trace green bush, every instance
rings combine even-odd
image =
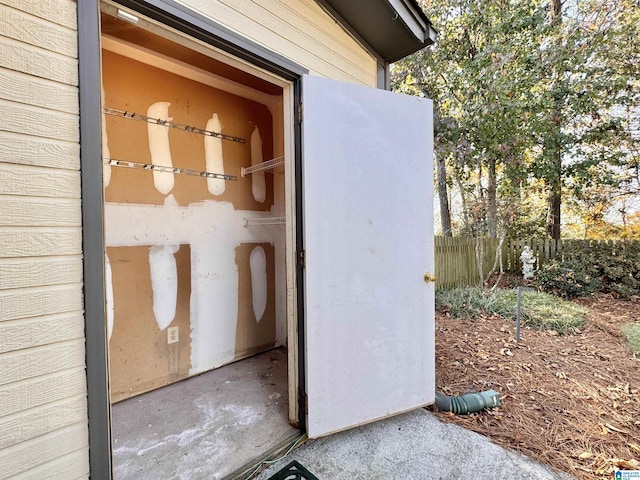
[[[640,295],[640,242],[567,242],[561,259],[556,259],[545,265],[536,273],[535,283],[541,289],[570,298],[587,296],[596,292],[613,293],[624,298]]]
[[[569,298],[589,296],[601,289],[601,281],[591,267],[581,261],[575,260],[566,260],[564,261],[554,261],[545,265],[535,273],[535,284],[543,290]]]
[[[485,290],[478,288],[456,288],[454,289],[437,289],[436,294],[436,307],[449,313],[454,317],[468,320],[484,315],[496,314],[508,319],[516,319],[517,289],[507,289]],[[533,291],[523,291],[521,302],[521,319],[523,324],[549,330],[554,330],[561,334],[565,334],[573,328],[579,327],[583,323],[587,308],[558,298],[548,293]]]

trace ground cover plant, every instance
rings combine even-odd
[[[622,334],[623,325],[632,324],[637,334],[636,312],[640,306],[639,300],[625,301],[606,295],[581,300],[576,305],[585,313],[581,326],[567,328],[562,335],[547,326],[529,325],[523,328],[521,341],[514,341],[515,328],[513,320],[500,316],[494,299],[491,308],[485,309],[488,299],[475,292],[452,296],[471,303],[475,313],[457,318],[452,307],[461,308],[461,301],[456,304],[446,292],[438,292],[438,309],[436,313],[436,383],[439,391],[452,396],[494,388],[501,393],[502,406],[475,414],[463,416],[442,412],[435,413],[442,420],[455,423],[487,436],[497,443],[520,452],[580,479],[598,480],[611,479],[616,469],[640,469],[640,360],[635,358],[627,340],[633,334]]]
[[[462,287],[453,289],[441,289],[436,292],[436,306],[443,311],[450,313],[453,317],[469,319],[482,315],[489,315],[496,314],[507,319],[515,320],[516,316],[517,296],[517,289],[498,289],[492,290],[469,287]],[[587,309],[586,307],[567,301],[547,293],[535,291],[523,291],[521,302],[521,319],[524,325],[534,326],[555,331],[561,335],[582,325]]]
[[[634,352],[636,356],[640,358],[640,323],[632,323],[630,324],[626,324],[622,326],[622,330],[630,347]]]

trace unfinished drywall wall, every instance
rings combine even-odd
[[[110,342],[110,384],[112,400],[117,401],[171,383],[188,376],[190,367],[190,301],[191,281],[189,245],[178,245],[175,250],[167,250],[176,264],[177,295],[171,313],[171,320],[165,325],[158,325],[155,305],[158,301],[154,294],[158,287],[152,284],[150,252],[158,246],[108,247],[107,252],[111,264],[114,301],[114,322]],[[174,338],[170,338],[168,328],[172,329]]]
[[[236,339],[235,350],[236,358],[241,358],[264,350],[273,346],[275,342],[275,270],[274,247],[269,244],[248,244],[244,243],[235,248],[235,258],[241,287],[238,294],[238,323],[236,329]]]
[[[284,250],[282,226],[245,227],[245,219],[268,216],[282,209],[284,193],[279,187],[279,199],[274,196],[274,173],[261,173],[259,195],[255,195],[255,180],[239,172],[257,159],[273,159],[274,131],[272,115],[267,106],[106,50],[103,55],[104,106],[238,137],[244,142],[227,140],[116,115],[105,115],[108,152],[112,159],[238,176],[236,181],[118,166],[111,166],[111,179],[105,189],[105,232],[113,289],[113,318],[110,345],[112,396],[114,401],[211,369],[277,345],[276,319],[285,316],[284,266]],[[179,326],[179,341],[168,345],[169,329]]]
[[[205,129],[216,122],[210,122],[215,115],[225,134],[244,139],[246,143],[220,141],[223,168],[225,173],[240,177],[240,167],[251,165],[250,139],[255,127],[259,128],[262,141],[262,154],[265,161],[273,157],[273,139],[272,116],[266,106],[120,55],[103,50],[103,83],[105,91],[105,106],[157,118],[172,118],[174,122]],[[253,198],[251,177],[241,178],[237,181],[225,181],[223,191],[210,191],[210,179],[185,175],[112,167],[111,180],[105,191],[105,202],[163,205],[167,194],[173,194],[178,205],[186,206],[196,202],[212,199],[231,202],[235,209],[269,211],[273,204],[273,174],[267,173],[265,200],[261,202]],[[106,114],[108,145],[111,158],[150,164],[155,163],[201,171],[207,171],[207,158],[211,159],[215,154],[209,150],[212,137]],[[216,162],[210,161],[208,166],[213,167]]]

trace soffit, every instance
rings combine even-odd
[[[436,32],[426,16],[415,0],[316,0],[322,5],[353,34],[383,60],[391,63],[434,43],[436,36]]]

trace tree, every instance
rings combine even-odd
[[[536,25],[531,20],[532,11],[529,1],[469,1],[447,2],[440,0],[428,3],[429,13],[440,30],[440,38],[435,48],[421,51],[396,65],[393,76],[394,86],[399,91],[427,96],[434,99],[436,115],[436,152],[438,172],[438,191],[442,200],[449,182],[444,179],[448,167],[460,188],[460,196],[464,206],[465,228],[476,233],[486,232],[491,237],[498,236],[499,212],[499,188],[505,194],[516,194],[524,176],[521,158],[530,140],[522,119],[527,109],[527,94],[536,79],[523,68],[530,54],[532,30]],[[441,201],[441,217],[444,226],[447,214]],[[475,188],[468,188],[470,180],[475,180]]]
[[[452,236],[451,209],[450,211],[447,178],[446,156],[436,153],[436,167],[437,189],[439,198],[440,216],[443,236]],[[442,131],[445,127],[439,125],[436,130]],[[436,118],[435,120],[436,124],[442,123]]]
[[[640,63],[640,8],[637,0],[553,0],[549,3],[541,0],[430,0],[422,2],[440,35],[437,44],[394,65],[392,79],[395,90],[433,98],[435,108],[437,182],[443,226],[452,217],[444,200],[451,195],[449,186],[457,185],[463,210],[463,230],[497,236],[499,225],[521,225],[542,217],[535,210],[525,222],[519,220],[524,210],[513,209],[514,205],[539,203],[526,200],[541,195],[546,198],[546,231],[551,238],[559,238],[563,203],[578,197],[587,184],[603,180],[594,165],[604,165],[610,186],[628,196],[640,193],[640,166],[636,120],[640,115],[638,67]],[[451,221],[451,228],[462,229]]]
[[[534,99],[539,121],[534,130],[539,132],[542,149],[538,159],[537,176],[544,179],[547,189],[547,235],[552,238],[560,238],[560,220],[563,190],[568,182],[579,189],[588,181],[598,181],[599,177],[589,177],[588,173],[593,165],[604,163],[614,166],[624,162],[620,150],[624,127],[615,111],[631,104],[638,105],[637,78],[637,66],[635,72],[635,80],[630,76],[629,63],[637,53],[637,48],[621,50],[615,47],[621,42],[625,43],[638,34],[637,5],[627,0],[610,0],[568,1],[553,0],[550,5],[549,17],[541,32],[542,40],[537,62],[541,67],[540,94]],[[628,14],[635,15],[636,23],[631,25],[627,18]]]
[[[562,5],[561,0],[552,0],[549,13],[550,25],[551,51],[555,53],[550,56],[549,69],[551,80],[549,87],[549,94],[551,98],[551,111],[547,118],[549,125],[543,143],[543,155],[549,163],[545,178],[548,189],[547,212],[547,235],[555,240],[560,239],[561,233],[560,226],[561,220],[562,182],[562,168],[563,138],[562,131],[563,101],[566,88],[567,73],[564,59],[567,58],[566,47],[562,34]]]

